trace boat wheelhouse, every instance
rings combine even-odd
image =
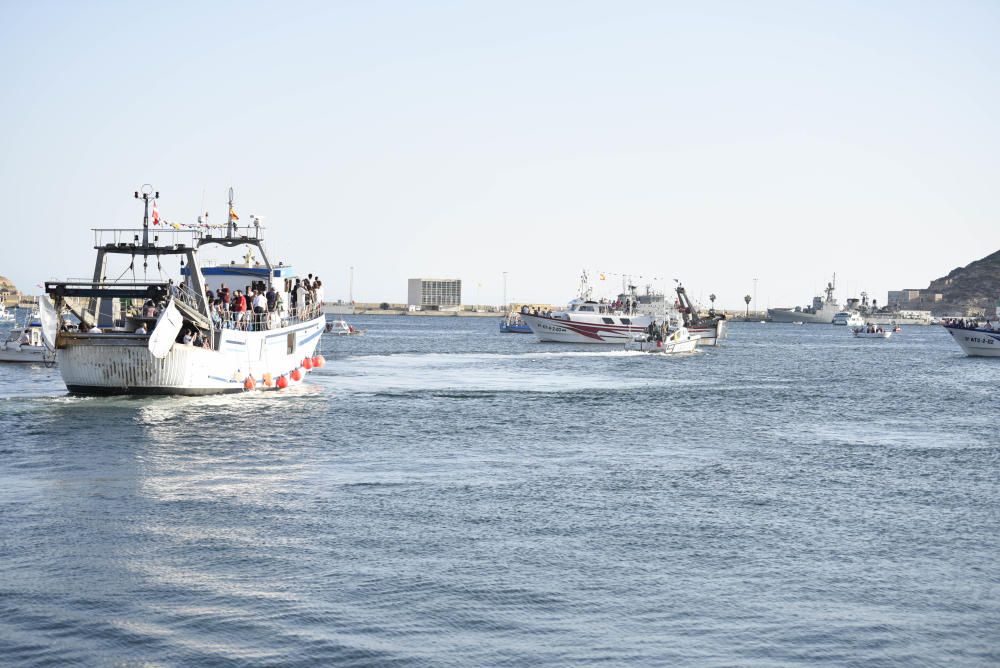
[[[271,387],[284,387],[301,379],[304,371],[323,359],[313,357],[324,326],[324,317],[302,288],[292,291],[293,270],[281,263],[273,266],[265,250],[259,221],[251,226],[238,227],[230,188],[228,223],[223,226],[176,226],[150,230],[149,203],[160,196],[149,187],[134,195],[146,205],[142,229],[94,229],[97,256],[92,280],[47,282],[41,310],[42,334],[55,348],[60,371],[71,394],[216,394]],[[250,285],[275,290],[274,308],[231,314],[217,307],[207,293],[211,286],[232,282],[239,291]],[[248,249],[244,265],[203,262],[202,253],[209,249]],[[161,274],[164,260],[179,260],[182,266],[178,282]],[[126,258],[130,263],[117,279],[108,280],[110,260]],[[147,269],[155,262],[158,280],[146,280]],[[145,280],[135,279],[136,263],[141,260]],[[67,312],[80,322],[78,327],[70,327]],[[131,269],[132,278],[122,280]]]

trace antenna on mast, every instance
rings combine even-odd
[[[149,204],[150,199],[158,199],[160,193],[154,189],[152,185],[148,184],[143,184],[140,189],[134,192],[134,199],[143,199],[144,203],[143,236],[142,246],[146,247],[149,245],[148,240]]]
[[[235,227],[234,214],[234,210],[233,206],[234,202],[234,190],[231,186],[228,191],[228,200],[227,223],[227,237],[232,238]]]

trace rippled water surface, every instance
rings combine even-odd
[[[542,344],[525,335],[500,335],[495,319],[375,317],[354,319],[366,335],[322,341],[329,364],[292,391],[207,398],[68,398],[56,369],[0,365],[0,662],[16,665],[584,665],[997,665],[1000,661],[1000,506],[997,385],[1000,360],[966,359],[941,328],[908,328],[889,341],[854,340],[842,327],[734,324],[725,346],[674,359],[595,347]]]

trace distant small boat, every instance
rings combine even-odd
[[[500,333],[516,333],[533,334],[531,328],[524,322],[519,313],[512,312],[500,321]]]
[[[330,334],[341,336],[356,335],[363,334],[363,330],[359,330],[342,319],[341,320],[329,321],[326,324],[325,331]]]
[[[802,325],[804,324],[803,321],[795,321],[791,324],[796,325]]]
[[[55,362],[55,351],[43,340],[41,323],[36,312],[29,315],[24,323],[23,327],[15,327],[9,331],[7,340],[0,342],[0,362],[41,363],[51,364]]]
[[[874,328],[857,328],[852,331],[855,338],[887,339],[889,339],[892,335],[891,331],[884,330],[878,326]]]
[[[665,336],[661,335],[659,331],[652,335],[646,332],[634,336],[632,340],[626,342],[625,346],[626,350],[664,354],[670,354],[689,353],[694,351],[698,344],[698,339],[692,336],[685,327],[682,326],[671,331],[667,331]]]

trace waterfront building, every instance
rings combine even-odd
[[[20,293],[12,282],[8,279],[0,275],[0,304],[7,306],[17,306],[20,300]]]
[[[435,310],[457,308],[461,305],[461,279],[411,278],[408,282],[408,297],[407,304],[409,308]]]

